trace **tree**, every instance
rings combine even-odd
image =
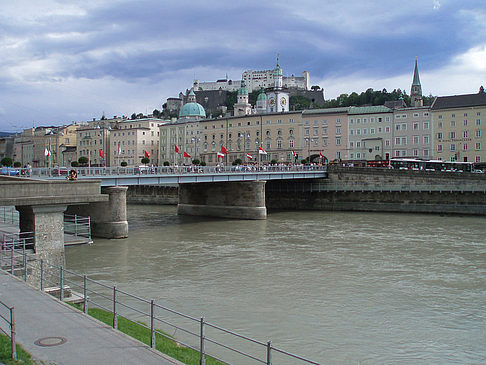
[[[144,118],[144,117],[143,113],[138,113],[136,116],[137,119],[141,119]]]
[[[168,161],[164,161],[163,166],[170,166],[170,163]]]
[[[130,119],[133,120],[135,120],[137,117],[136,113],[134,113],[132,114]]]
[[[311,90],[316,91],[320,90],[321,89],[319,85],[313,85],[312,87],[311,85]]]
[[[159,118],[163,115],[162,114],[158,109],[154,109],[152,113],[155,118]]]
[[[148,164],[150,161],[150,159],[146,157],[145,157],[141,159],[141,162],[144,164]]]
[[[126,161],[123,161],[119,164],[123,167],[126,167],[128,165]]]
[[[279,163],[278,162],[276,159],[272,159],[270,162],[270,164],[274,165],[275,164]]]
[[[206,162],[205,161],[201,161],[201,165],[200,163],[201,166],[206,166]]]
[[[21,167],[21,162],[17,161],[15,162],[14,162],[13,166],[17,168],[20,167]]]
[[[8,157],[4,157],[0,162],[2,166],[11,167],[13,163],[12,159]]]
[[[198,159],[193,159],[192,162],[192,164],[197,165],[201,164],[200,163],[200,160]]]
[[[243,163],[242,159],[239,158],[235,159],[232,163],[232,165],[241,165]]]
[[[76,161],[72,161],[71,163],[71,167],[78,167],[79,165],[80,164]]]
[[[88,157],[84,156],[80,156],[82,157],[79,157],[78,161],[80,166],[85,166],[87,165],[89,161]]]

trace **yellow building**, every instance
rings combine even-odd
[[[431,107],[431,111],[433,123],[435,153],[434,156],[438,159],[446,161],[486,162],[486,141],[485,136],[486,132],[485,128],[486,118],[486,95],[483,91],[477,94],[471,94],[440,97],[436,98]]]

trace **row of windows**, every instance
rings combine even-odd
[[[457,151],[457,146],[455,143],[451,143],[450,146],[450,151]],[[468,143],[464,143],[463,145],[462,143],[462,150],[464,151],[468,151],[469,149],[469,145]],[[443,146],[442,144],[438,144],[437,147],[437,151],[439,152],[443,152],[444,150]],[[477,142],[476,144],[475,142],[475,150],[481,150],[481,142]]]
[[[455,131],[451,131],[450,133],[449,131],[449,137],[450,139],[454,139],[457,138],[457,135]],[[475,136],[476,138],[480,138],[482,134],[480,129],[476,129],[478,130],[475,130]],[[464,130],[466,131],[463,131],[463,138],[470,138],[470,134],[468,130]],[[438,132],[437,135],[437,139],[439,140],[443,139],[443,134],[442,132]]]
[[[356,146],[356,148],[366,148],[366,141],[355,141],[357,142],[350,141],[349,143],[349,147],[351,148],[355,148],[353,147]],[[389,147],[390,145],[390,140],[385,140],[385,146]]]
[[[453,112],[451,115],[452,118],[455,118],[456,116],[455,112],[454,114]],[[443,117],[443,115],[438,115],[438,119],[442,119]],[[476,116],[480,116],[481,114],[481,112],[477,112],[476,115]],[[464,113],[463,116],[466,117],[468,116],[468,113]]]
[[[476,126],[480,126],[481,124],[481,119],[476,119],[476,123],[475,121]],[[450,125],[451,127],[455,127],[456,125],[456,121],[450,121]],[[464,127],[465,126],[468,126],[468,121],[466,118],[463,122]],[[443,122],[438,122],[438,127],[439,129],[443,127]]]
[[[407,114],[398,115],[400,114],[398,114],[394,116],[396,117],[394,118],[398,119],[403,118],[407,118]],[[424,112],[423,115],[424,117],[428,117],[429,116],[429,112]],[[419,113],[413,113],[413,117],[419,117]]]
[[[351,118],[350,120],[350,124],[354,124],[356,121],[356,125],[357,124],[363,123],[364,124],[368,122],[367,118],[355,118],[357,119]],[[383,118],[381,117],[377,117],[376,120],[379,123],[383,122]],[[374,123],[375,122],[375,118],[373,117],[371,117],[369,121],[370,123]],[[386,117],[385,118],[385,122],[390,122],[390,117],[388,116]]]
[[[400,124],[396,124],[395,126],[395,130],[398,131],[402,130],[405,131],[407,130],[407,123],[402,123]],[[413,122],[412,125],[413,130],[419,130],[420,124],[419,122]],[[430,125],[429,122],[423,122],[423,130],[429,130]]]
[[[385,133],[390,133],[390,126],[389,128],[388,126],[383,129],[382,127],[378,127],[377,129],[373,128],[370,128],[369,132],[371,133],[369,134],[382,133],[384,129]],[[364,134],[362,135],[367,135],[368,133],[368,129],[366,128],[361,129],[363,130],[359,129],[354,130],[352,129],[349,131],[351,136],[355,134],[358,135]]]
[[[340,125],[341,124],[341,120],[342,119],[338,118],[336,120],[336,125]],[[323,126],[327,126],[328,124],[327,120],[322,120],[322,124]],[[315,126],[319,125],[319,121],[314,119],[313,124]],[[305,123],[305,125],[310,125],[310,124],[309,120],[306,120]]]
[[[395,150],[394,155],[396,157],[403,157],[408,156],[410,155],[408,151],[406,150]],[[417,157],[421,156],[420,155],[420,150],[418,149],[413,149],[411,152],[412,156]],[[425,157],[429,157],[430,155],[430,150],[428,149],[423,149],[422,152],[422,156]]]

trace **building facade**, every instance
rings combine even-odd
[[[434,154],[437,159],[448,161],[486,162],[486,141],[485,137],[486,109],[486,95],[483,91],[477,94],[472,94],[438,97],[434,101],[431,107],[431,111],[433,124],[433,142],[435,150]]]
[[[429,159],[433,158],[433,149],[432,122],[431,118],[430,107],[408,107],[404,108],[398,108],[393,110],[393,150],[392,157],[405,157]]]

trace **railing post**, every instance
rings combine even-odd
[[[41,259],[40,264],[40,288],[42,292],[44,289],[44,261],[45,260]]]
[[[155,334],[154,322],[155,310],[154,300],[151,300],[150,315],[150,321],[151,333],[151,337],[150,344],[151,348],[155,348],[156,347]]]
[[[204,317],[201,317],[200,322],[200,365],[205,365],[205,343],[204,338],[205,340],[204,327]]]
[[[117,329],[117,322],[118,324],[117,315],[117,294],[116,285],[114,285],[113,290],[113,328],[116,329]]]
[[[23,258],[24,276],[24,280],[26,283],[27,279],[27,261],[26,254],[25,241],[25,237],[23,240]]]
[[[84,283],[83,284],[83,293],[84,297],[83,310],[86,315],[88,312],[88,303],[87,286],[87,275],[84,275],[83,278]]]
[[[64,284],[64,273],[63,266],[60,266],[60,290],[59,297],[60,301],[64,301],[64,292],[63,288]]]
[[[272,365],[272,351],[271,353],[272,345],[272,341],[268,341],[267,344],[267,365]]]
[[[16,343],[16,338],[15,340],[16,335],[15,324],[14,311],[14,307],[10,308],[10,315],[11,339],[11,351],[12,359],[17,360]]]
[[[12,241],[11,252],[11,274],[14,275],[14,245]]]

